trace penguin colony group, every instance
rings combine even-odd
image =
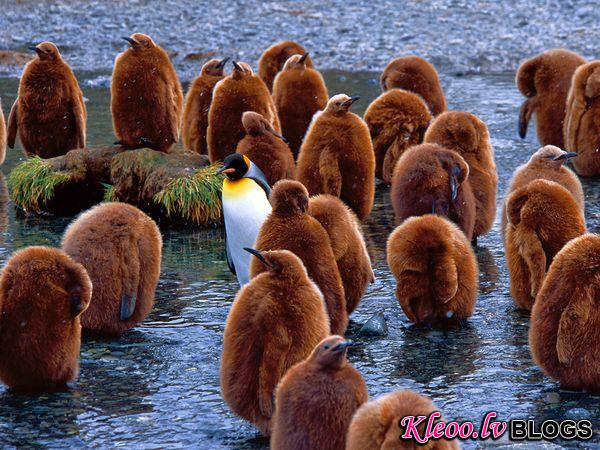
[[[269,48],[260,59],[258,76],[246,62],[232,61],[232,73],[226,74],[227,58],[207,61],[185,97],[167,53],[147,35],[137,33],[125,38],[130,47],[116,58],[111,87],[113,127],[118,143],[125,148],[149,148],[169,153],[181,135],[185,148],[222,162],[223,188],[222,193],[227,262],[241,285],[225,325],[221,370],[221,392],[230,409],[269,436],[274,449],[365,449],[408,448],[415,443],[400,440],[399,420],[406,415],[428,414],[438,409],[428,398],[411,391],[396,391],[370,401],[365,380],[346,358],[348,349],[360,344],[343,338],[349,318],[375,277],[361,228],[373,205],[376,177],[388,184],[397,226],[387,242],[387,262],[397,282],[396,295],[404,314],[417,326],[441,327],[460,326],[475,312],[479,274],[473,244],[491,229],[496,213],[497,174],[487,126],[472,113],[446,110],[446,101],[435,67],[414,55],[392,60],[381,75],[382,94],[368,106],[363,119],[350,111],[358,97],[330,93],[306,50],[295,42],[283,42]],[[533,358],[545,373],[569,389],[600,392],[600,309],[600,236],[586,233],[583,192],[578,176],[564,164],[573,158],[574,169],[582,176],[600,176],[600,61],[588,62],[568,50],[551,50],[521,64],[515,82],[526,98],[519,115],[519,134],[524,137],[533,114],[542,147],[515,172],[502,208],[501,224],[510,276],[510,290],[517,307],[531,311],[529,338]],[[115,337],[139,323],[151,312],[160,272],[162,237],[154,221],[132,205],[105,202],[80,215],[66,230],[61,248],[31,247],[14,252],[0,276],[0,380],[11,388],[26,391],[60,389],[77,377],[81,332]],[[6,144],[12,148],[18,135],[26,155],[53,157],[86,145],[86,108],[76,78],[54,44],[45,41],[32,49],[38,56],[25,66],[16,100],[0,136],[3,160]],[[458,448],[458,442],[439,440],[431,448]]]

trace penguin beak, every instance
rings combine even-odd
[[[219,62],[216,67],[219,69],[223,69],[226,64],[229,60],[231,58],[227,57],[219,61]]]
[[[344,107],[349,107],[355,102],[361,98],[358,96],[354,96],[356,97],[353,97],[348,100],[347,100],[340,105]]]
[[[240,72],[244,72],[244,70],[238,63],[238,62],[231,60],[233,61],[231,61],[234,67],[234,69]]]
[[[309,55],[308,51],[307,53],[303,54],[299,60],[298,61],[299,64],[304,64],[306,60]]]
[[[223,167],[217,171],[217,174],[230,174],[235,172],[237,170],[234,168],[229,168]]]
[[[84,304],[81,300],[81,296],[76,293],[73,293],[70,298],[71,308],[71,312],[74,318],[78,316],[86,309]]]
[[[458,195],[459,184],[458,180],[458,176],[460,173],[460,168],[456,167],[452,168],[450,176],[451,199],[453,203],[456,199]]]
[[[242,248],[246,251],[253,255],[266,266],[268,267],[272,267],[272,266],[264,257],[261,252],[251,248]]]
[[[562,160],[567,160],[574,157],[576,157],[579,155],[575,152],[565,152],[560,155],[553,158],[552,157],[553,161]]]
[[[41,55],[45,54],[45,52],[36,46],[29,46],[28,49],[35,52],[39,55],[41,56]]]
[[[332,352],[340,352],[346,349],[346,348],[353,347],[361,346],[363,344],[362,343],[351,341],[345,341],[333,347]]]
[[[284,143],[289,144],[289,141],[283,136],[275,131],[276,130],[270,129],[270,133],[282,140]]]
[[[134,39],[130,37],[121,37],[130,44],[132,48],[134,48],[139,45],[139,42]]]

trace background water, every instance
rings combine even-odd
[[[224,260],[222,231],[218,229],[163,229],[164,243],[161,279],[154,311],[143,324],[114,341],[85,341],[82,347],[80,376],[69,392],[35,397],[17,396],[0,386],[0,447],[36,446],[59,447],[105,447],[143,445],[149,448],[268,448],[268,443],[252,426],[231,414],[219,394],[219,362],[224,324],[238,287]],[[497,219],[492,233],[480,239],[477,251],[480,268],[480,292],[475,313],[465,328],[447,332],[417,330],[410,326],[394,295],[395,283],[385,263],[385,243],[394,226],[388,188],[377,188],[375,207],[364,228],[377,279],[352,317],[347,335],[351,337],[374,312],[384,311],[390,331],[387,337],[366,340],[366,347],[350,352],[349,358],[365,378],[372,397],[398,389],[411,388],[432,397],[448,419],[479,421],[488,410],[496,411],[502,421],[514,418],[556,419],[591,418],[596,424],[594,440],[578,446],[600,448],[599,430],[600,396],[561,391],[556,383],[544,376],[532,361],[527,344],[528,316],[516,310],[509,295],[509,282]],[[498,206],[513,171],[538,148],[533,128],[525,142],[517,138],[518,109],[522,100],[514,85],[513,74],[497,75],[441,76],[450,109],[473,111],[489,125],[500,181]],[[6,199],[6,189],[0,189],[0,259],[3,264],[12,251],[33,244],[57,245],[70,218],[22,217]],[[109,91],[105,88],[92,88],[82,80],[107,74],[79,74],[88,102],[88,142],[91,146],[113,142],[109,111]],[[379,92],[376,73],[326,72],[325,77],[331,93],[343,92],[363,97],[354,108],[360,114]],[[600,206],[598,182],[584,179],[587,223],[590,231],[598,231]],[[18,80],[0,78],[0,93],[6,114],[15,97]],[[5,175],[23,158],[19,150],[9,151],[7,161],[1,169]],[[463,448],[508,444],[505,438],[496,443],[464,442]],[[578,443],[560,443],[566,447],[577,447]]]

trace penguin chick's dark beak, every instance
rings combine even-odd
[[[353,347],[361,346],[363,344],[362,343],[351,341],[345,341],[335,346],[332,350],[332,352],[339,352],[345,350],[346,348]]]
[[[244,250],[255,256],[257,258],[266,266],[268,267],[272,267],[272,266],[264,257],[260,252],[254,249],[250,248],[244,248]]]
[[[241,72],[244,72],[244,70],[238,63],[238,62],[231,60],[233,61],[231,61],[236,71],[237,70]]]
[[[562,154],[552,158],[554,161],[561,160],[567,160],[574,157],[576,157],[579,155],[575,152],[566,152]]]
[[[298,61],[299,64],[304,64],[306,60],[309,55],[308,51],[307,53],[303,54],[299,60]]]
[[[224,67],[229,60],[231,58],[227,57],[223,59],[217,64],[217,68],[220,69],[224,68]]]
[[[289,144],[289,141],[282,135],[273,130],[270,130],[271,133],[275,136],[283,141],[284,143]]]
[[[458,181],[456,177],[457,176],[452,175],[450,178],[451,197],[451,201],[454,202],[456,199],[458,195],[458,187],[459,189]]]
[[[85,307],[81,299],[80,295],[76,294],[72,294],[70,298],[71,308],[71,312],[74,317],[78,316],[79,315],[84,311]]]
[[[45,52],[36,46],[29,46],[28,49],[33,51],[37,53],[39,55],[44,54]]]
[[[131,46],[132,47],[136,47],[139,43],[135,40],[133,38],[127,37],[123,37],[121,38],[128,42]]]
[[[346,107],[350,107],[353,103],[359,100],[360,98],[359,96],[355,96],[346,101],[342,103],[342,106]]]

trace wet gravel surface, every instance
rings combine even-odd
[[[399,2],[388,0],[351,1],[341,0],[270,1],[260,0],[229,1],[70,0],[56,1],[40,0],[2,0],[0,19],[0,48],[21,50],[42,40],[52,40],[59,45],[68,61],[76,70],[111,71],[115,55],[126,46],[120,38],[137,31],[149,34],[170,52],[182,79],[188,80],[197,74],[202,61],[214,54],[234,57],[255,64],[264,49],[277,41],[291,39],[303,43],[311,53],[319,69],[381,70],[392,57],[415,53],[428,59],[442,72],[503,72],[516,69],[521,60],[552,47],[567,47],[589,58],[597,57],[597,38],[600,27],[600,11],[596,0],[436,0],[432,1],[410,0]],[[20,67],[0,67],[0,74],[20,74]],[[102,77],[98,82],[107,83],[107,77]]]
[[[83,341],[80,376],[69,392],[32,397],[13,394],[0,385],[0,448],[44,446],[49,448],[80,447],[117,447],[231,449],[267,449],[269,442],[260,436],[254,427],[231,414],[219,394],[219,365],[225,321],[237,289],[236,279],[229,273],[224,257],[223,237],[220,229],[170,229],[162,227],[164,245],[161,278],[157,292],[157,304],[146,322],[114,341]],[[394,226],[388,189],[378,187],[374,211],[363,227],[377,276],[352,318],[347,335],[351,338],[371,315],[383,311],[389,328],[388,336],[364,339],[366,345],[348,356],[365,378],[372,398],[397,389],[410,388],[430,396],[449,419],[479,423],[489,410],[497,411],[499,419],[526,418],[563,420],[587,418],[593,421],[596,433],[591,442],[528,443],[517,446],[503,438],[496,442],[463,442],[463,449],[493,446],[501,448],[600,448],[600,396],[563,391],[556,383],[544,376],[532,361],[527,344],[528,316],[516,310],[509,294],[509,282],[497,218],[492,232],[481,239],[476,250],[480,268],[480,289],[475,314],[464,328],[446,331],[419,330],[412,327],[395,299],[395,282],[385,262],[385,243]],[[513,74],[494,75],[441,76],[450,108],[474,112],[489,125],[500,180],[498,205],[502,199],[512,172],[538,147],[533,131],[524,142],[517,137],[517,114],[522,99],[513,84]],[[0,201],[0,263],[4,263],[13,250],[35,244],[57,245],[69,219],[23,217]],[[83,82],[89,115],[88,125],[90,145],[112,143],[113,139],[108,111],[109,93],[107,88],[91,88]],[[359,114],[378,93],[377,73],[326,72],[325,77],[330,91],[362,96],[355,109]],[[590,231],[600,231],[600,184],[595,180],[583,180],[586,198],[586,218]],[[10,105],[16,92],[17,79],[0,79],[0,96]],[[6,174],[23,158],[17,151],[9,151],[7,162],[0,170]],[[0,199],[6,194],[0,177]]]

